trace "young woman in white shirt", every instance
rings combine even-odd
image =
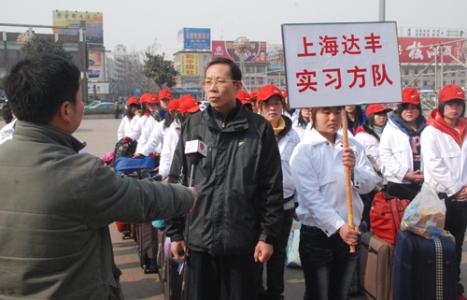
[[[464,288],[460,282],[460,267],[462,256],[462,249],[467,221],[467,120],[464,116],[466,107],[464,91],[457,85],[450,84],[442,88],[439,94],[439,107],[430,114],[427,127],[423,132],[421,138],[421,150],[425,174],[425,181],[439,193],[441,199],[445,200],[447,210],[446,215],[445,227],[455,238],[457,259],[458,283],[459,281],[458,299],[467,299],[463,296]]]
[[[304,139],[295,149],[291,159],[292,173],[297,190],[298,206],[296,213],[302,224],[300,236],[299,252],[305,278],[305,293],[304,300],[348,300],[352,278],[358,262],[358,255],[350,253],[349,246],[357,246],[359,232],[347,224],[348,212],[346,202],[346,191],[344,166],[352,169],[352,179],[353,215],[355,226],[359,226],[362,214],[363,204],[359,195],[370,192],[375,187],[376,175],[364,152],[363,147],[353,139],[349,139],[349,148],[343,148],[343,136],[338,132],[341,126],[341,114],[343,107],[331,107],[327,108],[313,108],[312,115],[313,128],[306,135]]]
[[[404,88],[402,103],[398,105],[397,109],[389,117],[389,121],[385,127],[380,141],[379,150],[380,157],[383,175],[387,181],[386,190],[389,194],[400,199],[406,199],[411,201],[419,191],[424,179],[423,171],[421,167],[420,138],[421,133],[425,127],[425,119],[422,114],[420,95],[416,88]]]
[[[283,201],[284,215],[282,223],[282,228],[278,237],[273,245],[275,251],[267,263],[266,289],[264,288],[261,279],[260,292],[261,292],[260,299],[277,300],[283,299],[284,285],[284,271],[286,255],[286,247],[291,228],[293,217],[295,210],[295,187],[289,162],[293,151],[295,147],[300,141],[298,134],[292,129],[292,122],[287,116],[283,115],[285,106],[284,98],[279,88],[273,85],[266,85],[259,89],[257,97],[257,103],[259,112],[264,118],[268,120],[272,127],[277,141],[281,158],[283,186]]]
[[[140,107],[138,98],[134,96],[130,96],[127,101],[127,105],[125,115],[122,119],[119,126],[117,135],[118,139],[119,140],[120,140],[125,137],[129,137],[131,136],[132,128],[131,129],[132,124],[132,120],[136,117],[137,119],[139,118],[138,113],[138,111]]]

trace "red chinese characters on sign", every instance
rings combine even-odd
[[[325,88],[331,86],[335,89],[341,89],[345,83],[350,89],[357,88],[365,88],[367,85],[367,81],[371,81],[374,87],[385,85],[393,85],[394,81],[390,78],[385,64],[380,65],[371,65],[371,72],[366,68],[360,68],[358,65],[346,70],[341,70],[341,68],[335,68],[323,69],[318,72],[316,71],[309,71],[306,69],[296,73],[297,82],[296,85],[299,89],[300,93],[311,91],[315,92],[318,91],[319,85],[317,81],[318,77],[322,77]],[[343,74],[348,74],[348,76],[343,79]]]
[[[352,34],[348,37],[345,35],[343,35],[343,40],[342,44],[344,47],[343,54],[353,54],[351,55],[361,54],[360,45],[359,47],[358,43],[360,39],[356,38],[354,34]]]
[[[309,47],[312,47],[313,45],[313,43],[312,42],[308,42],[306,37],[303,37],[303,44],[304,52],[302,53],[297,54],[298,57],[303,57],[316,56],[316,53],[310,52],[309,51]]]
[[[334,86],[335,89],[340,89],[342,86],[342,82],[340,69],[339,68],[335,68],[333,69],[324,69],[322,70],[328,80],[325,84],[326,87],[332,84],[336,84]]]
[[[339,53],[347,55],[357,55],[362,54],[362,48],[372,53],[376,53],[378,49],[382,49],[381,36],[372,33],[367,36],[360,38],[354,34],[338,36],[331,36],[325,35],[319,36],[319,43],[311,42],[307,36],[302,37],[302,42],[303,50],[296,55],[299,57],[310,57],[317,56],[317,52],[313,52],[313,47],[316,43],[316,47],[320,46],[319,53],[320,56],[330,55],[335,56]]]
[[[296,73],[296,77],[298,80],[297,87],[300,87],[299,92],[301,93],[309,89],[313,91],[317,91],[316,87],[317,83],[316,81],[312,81],[316,78],[316,72],[312,71],[311,72],[305,69],[303,72],[298,72]]]
[[[319,44],[321,47],[320,55],[322,56],[326,54],[331,54],[332,56],[336,56],[338,52],[338,49],[337,36],[330,36],[324,35],[326,36],[320,36],[320,40]]]

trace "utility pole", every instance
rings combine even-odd
[[[385,0],[379,0],[379,21],[383,22],[386,21],[385,2]]]
[[[86,104],[88,100],[88,82],[87,78],[88,60],[87,48],[86,39],[86,26],[84,21],[80,21],[78,49],[79,53],[79,67],[81,75],[80,77],[81,81],[80,80],[81,96]]]

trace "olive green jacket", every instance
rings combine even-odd
[[[13,139],[0,146],[0,299],[119,299],[119,284],[114,267],[114,261],[108,225],[115,221],[139,223],[161,218],[180,216],[188,212],[193,202],[191,193],[185,187],[119,177],[96,157],[88,154],[77,154],[84,145],[71,136],[54,128],[26,122],[18,121]]]

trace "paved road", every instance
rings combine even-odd
[[[123,272],[121,279],[124,293],[126,299],[142,299],[163,300],[162,292],[162,288],[156,275],[152,274],[144,274],[139,266],[136,250],[134,242],[122,240],[113,223],[111,229],[112,238],[116,262]],[[74,135],[79,139],[88,143],[87,149],[89,153],[100,156],[112,149],[116,141],[116,136],[119,120],[108,118],[93,117],[84,119],[79,130]],[[285,274],[286,278],[285,295],[287,300],[297,300],[302,299],[304,288],[303,273],[299,270],[287,269]],[[467,286],[467,245],[464,245],[463,262],[463,274],[465,274],[463,280],[464,285]],[[365,298],[360,297],[351,299],[355,300],[360,300]],[[0,126],[5,125],[0,120]]]

